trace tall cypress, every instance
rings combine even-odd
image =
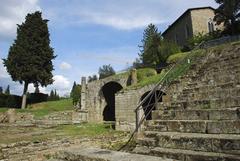
[[[8,72],[11,76],[13,81],[17,81],[24,84],[23,96],[22,103],[22,108],[26,108],[26,95],[29,83],[38,84],[42,86],[46,86],[53,83],[52,75],[53,67],[52,60],[57,56],[54,56],[53,49],[50,45],[49,33],[47,24],[48,20],[42,19],[42,14],[38,11],[27,15],[24,22],[20,25],[18,25],[17,30],[17,36],[14,42],[10,47],[7,59],[3,59],[4,65],[7,69]]]

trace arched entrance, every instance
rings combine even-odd
[[[144,102],[142,105],[145,117],[146,117],[146,120],[151,120],[152,118],[151,109],[154,110],[156,110],[155,104],[156,100],[158,102],[162,102],[162,96],[166,94],[165,93],[161,91],[157,90],[157,91],[149,96],[148,97]],[[141,101],[143,101],[146,96],[151,92],[149,91],[145,93],[141,96]]]
[[[115,93],[116,93],[122,89],[123,88],[119,83],[115,82],[109,82],[107,83],[103,86],[101,90],[107,104],[104,109],[103,112],[103,120],[106,121],[115,121]]]

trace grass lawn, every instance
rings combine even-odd
[[[64,99],[56,101],[51,101],[45,102],[29,105],[28,105],[26,109],[16,109],[17,112],[28,112],[34,114],[35,117],[42,117],[53,112],[62,111],[73,110],[74,108],[72,104],[72,100],[70,99]],[[7,111],[7,108],[0,108],[0,112],[4,112]]]

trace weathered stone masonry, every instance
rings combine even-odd
[[[88,83],[86,86],[86,100],[82,102],[85,106],[88,111],[88,121],[91,122],[102,122],[103,120],[103,114],[104,108],[107,106],[106,101],[103,95],[102,90],[103,86],[107,84],[108,83],[117,83],[123,87],[123,88],[127,86],[128,85],[129,77],[128,75],[121,74],[119,75],[110,77],[92,82]]]

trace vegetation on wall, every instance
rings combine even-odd
[[[152,68],[144,68],[140,69],[137,69],[137,80],[140,81],[144,80],[145,78],[153,76],[157,74],[156,70]]]
[[[110,64],[108,65],[103,65],[103,66],[99,68],[98,75],[99,73],[99,79],[102,79],[110,76],[115,74],[115,71],[111,65]]]
[[[91,76],[88,76],[88,82],[92,82],[93,81],[98,80],[98,78],[96,74],[95,74]]]

